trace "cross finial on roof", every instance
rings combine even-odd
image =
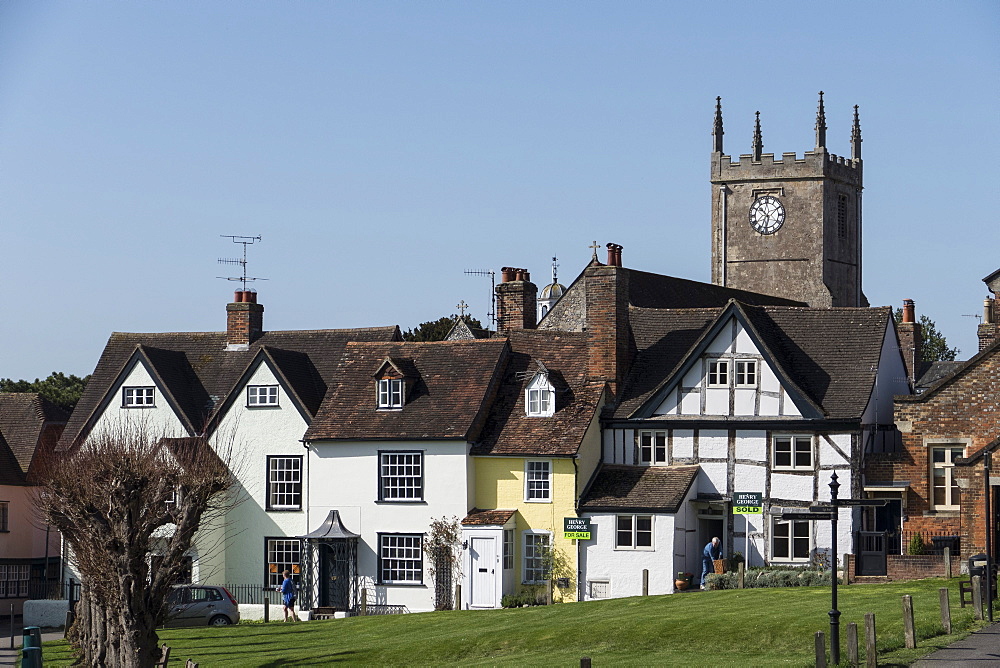
[[[456,305],[456,307],[459,311],[460,315],[460,319],[464,320],[465,316],[465,311],[470,307],[463,301],[465,300],[460,300],[459,304]]]
[[[594,242],[593,240],[593,245],[589,246],[593,251],[592,258],[592,260],[598,260],[598,258],[597,251],[600,247],[596,240]]]

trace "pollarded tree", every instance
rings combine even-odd
[[[81,577],[82,591],[71,636],[83,665],[142,668],[154,666],[159,657],[157,627],[163,624],[166,612],[165,599],[185,566],[185,557],[200,526],[227,508],[232,476],[226,463],[204,438],[166,438],[153,434],[143,426],[125,423],[93,435],[72,453],[49,459],[42,472],[36,500],[45,520],[63,533]],[[154,539],[158,543],[155,568],[150,554]]]

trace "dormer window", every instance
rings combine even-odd
[[[729,387],[729,360],[716,359],[708,361],[708,377],[707,379],[709,387]]]
[[[533,379],[526,389],[525,403],[527,417],[548,417],[553,415],[555,410],[555,398],[554,389],[545,374],[538,373]]]
[[[377,405],[379,409],[399,409],[403,407],[404,383],[403,379],[382,379],[378,381],[378,403]]]

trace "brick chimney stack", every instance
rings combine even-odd
[[[1000,320],[1000,310],[996,299],[992,297],[988,297],[984,300],[982,321],[979,325],[977,331],[979,342],[979,352],[988,347],[1000,337],[1000,327],[998,327],[998,320]]]
[[[263,315],[264,307],[257,303],[257,292],[250,290],[237,290],[234,295],[234,302],[227,304],[227,350],[246,350],[251,342],[257,339],[262,334]]]
[[[922,325],[916,321],[914,300],[910,299],[903,299],[902,321],[897,327],[901,351],[904,361],[908,379],[912,385],[915,381],[919,366],[922,359]]]
[[[502,272],[502,283],[496,287],[497,303],[497,329],[499,334],[503,335],[512,330],[527,329],[532,329],[536,328],[537,304],[537,286],[530,281],[530,274],[525,268],[503,267]]]
[[[586,331],[588,343],[588,375],[591,380],[603,380],[609,383],[613,392],[617,393],[629,365],[632,347],[628,315],[629,275],[622,267],[622,246],[608,243],[608,265],[593,263],[585,269],[586,321]]]

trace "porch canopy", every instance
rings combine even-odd
[[[332,608],[336,611],[355,611],[358,603],[357,547],[360,536],[345,527],[337,510],[331,510],[321,525],[315,530],[298,538],[303,542],[302,561],[302,585],[300,589],[301,607]]]

